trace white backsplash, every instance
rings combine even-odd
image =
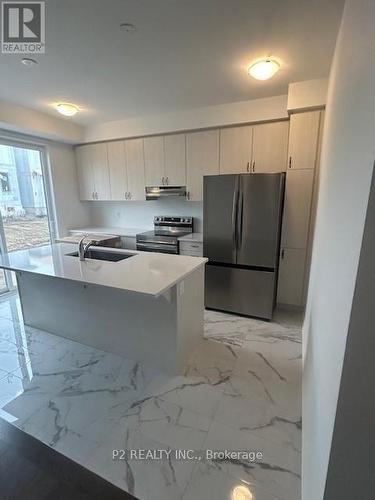
[[[152,227],[153,223],[153,216],[158,215],[181,216],[189,216],[194,217],[194,232],[202,232],[203,228],[203,203],[170,199],[170,200],[147,201],[133,202],[89,202],[91,209],[91,226],[127,227],[131,228],[138,227]]]

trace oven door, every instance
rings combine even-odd
[[[178,245],[165,243],[149,242],[141,242],[137,241],[137,250],[141,251],[150,252],[155,252],[173,254],[177,254],[179,253],[178,249]]]

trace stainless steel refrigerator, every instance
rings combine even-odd
[[[276,293],[282,214],[284,197],[285,173],[271,173],[269,174],[249,174],[204,176],[204,209],[203,232],[204,256],[209,258],[206,269],[205,306],[208,308],[262,318],[271,320],[275,303]]]

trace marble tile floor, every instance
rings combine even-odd
[[[205,323],[205,337],[189,361],[183,375],[172,377],[132,360],[98,350],[24,325],[17,295],[0,300],[0,417],[4,419],[142,500],[202,500],[208,497],[220,500],[300,500],[301,438],[301,315],[277,311],[273,322],[265,322],[206,310]],[[160,459],[144,460],[119,455],[113,460],[113,450],[165,450]],[[254,462],[237,456],[207,455],[207,450],[226,450],[262,452],[262,459]],[[194,460],[182,459],[176,456],[175,450],[194,450]]]

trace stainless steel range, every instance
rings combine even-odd
[[[188,217],[154,216],[154,230],[141,233],[136,235],[137,250],[143,251],[175,254],[179,254],[179,245],[178,238],[193,232],[193,217]]]

